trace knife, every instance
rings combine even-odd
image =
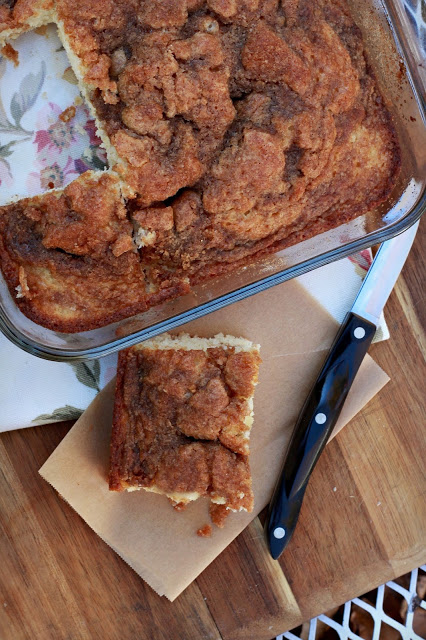
[[[271,555],[276,560],[289,542],[296,526],[308,481],[323,449],[336,423],[352,383],[373,339],[383,309],[401,271],[413,242],[419,222],[405,232],[381,245],[351,309],[345,318],[316,381],[306,400],[298,419],[288,448],[281,474],[271,500],[265,529]]]

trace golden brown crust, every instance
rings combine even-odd
[[[22,310],[38,322],[61,331],[85,330],[128,316],[188,290],[188,283],[195,284],[343,223],[376,207],[389,196],[398,174],[400,155],[394,129],[364,52],[361,35],[343,0],[216,0],[81,0],[55,0],[54,8],[69,47],[78,62],[91,103],[118,159],[111,171],[122,179],[121,190],[132,199],[120,207],[121,233],[103,220],[90,222],[88,216],[71,224],[60,197],[48,195],[39,200],[46,212],[46,223],[28,222],[28,202],[3,209],[2,219],[13,229],[13,217],[24,217],[27,234],[43,234],[42,250],[34,238],[26,244],[35,252],[31,259],[2,238],[2,268],[12,292],[20,285],[19,270],[24,269],[28,290],[18,301]],[[93,184],[80,198],[91,201],[90,210],[99,211],[102,197]],[[103,309],[98,296],[113,300],[109,310]],[[132,226],[139,255],[132,250]],[[64,216],[68,220],[64,228],[56,226]],[[76,236],[79,260],[73,259]],[[75,308],[71,316],[63,307]],[[82,191],[84,180],[75,189]]]
[[[236,352],[234,347],[185,350],[145,348],[141,346],[123,351],[119,354],[111,444],[109,484],[111,490],[119,491],[133,487],[154,490],[170,495],[194,493],[200,496],[208,495],[213,499],[220,499],[228,509],[237,510],[241,508],[251,510],[253,499],[248,461],[248,427],[245,421],[251,414],[251,401],[257,376],[260,359],[256,351]]]

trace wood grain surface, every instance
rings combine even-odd
[[[426,458],[424,389],[426,377],[425,354],[425,249],[426,227],[423,221],[406,265],[386,308],[386,315],[392,340],[372,346],[370,353],[391,377],[391,381],[327,447],[318,464],[307,491],[298,527],[279,563],[271,560],[266,551],[261,522],[257,518],[199,577],[173,604],[155,594],[73,511],[38,474],[38,470],[71,427],[71,422],[5,433],[0,438],[0,640],[75,640],[79,639],[166,640],[266,640],[415,567],[426,561],[426,484],[423,465]]]

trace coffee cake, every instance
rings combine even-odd
[[[207,339],[192,337],[184,334],[174,338],[166,334],[121,352],[119,357],[111,445],[109,488],[114,491],[143,489],[166,495],[178,508],[202,496],[208,496],[212,504],[212,518],[220,526],[229,511],[252,510],[253,502],[249,464],[249,439],[253,418],[253,396],[260,362],[259,347],[244,339],[220,335]]]
[[[390,195],[400,164],[399,148],[392,123],[364,50],[361,35],[344,0],[128,0],[51,0],[50,4],[18,0],[2,10],[6,20],[19,22],[15,29],[3,27],[3,39],[17,34],[24,28],[54,20],[108,153],[111,176],[115,175],[120,193],[116,198],[132,231],[131,261],[140,263],[150,290],[163,292],[161,300],[187,292],[188,287],[347,221],[373,209]],[[46,254],[44,285],[38,288],[29,282],[27,295],[16,299],[21,309],[43,325],[70,332],[110,323],[112,315],[86,313],[79,300],[68,291],[67,304],[77,309],[71,318],[65,308],[48,301],[60,291],[55,271]],[[115,318],[128,316],[159,301],[144,291],[135,307],[133,294],[118,298]],[[2,267],[12,293],[29,256],[15,252]],[[107,247],[108,257],[101,258],[111,283],[117,277],[114,258]],[[74,261],[75,278],[81,265],[79,290],[86,288],[86,272],[83,262]],[[8,220],[21,213],[13,206],[0,211]],[[32,16],[25,25],[17,15],[32,6]],[[88,300],[93,289],[89,285],[84,297]],[[66,247],[50,248],[68,253]],[[89,222],[87,232],[95,233]]]

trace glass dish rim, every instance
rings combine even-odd
[[[117,338],[98,346],[79,349],[67,349],[45,345],[26,336],[15,326],[0,304],[0,331],[15,345],[30,354],[46,360],[61,362],[77,362],[104,357],[182,325],[275,286],[300,275],[390,239],[406,230],[418,221],[426,210],[426,188],[419,200],[403,218],[352,241],[319,254],[290,267],[286,267],[271,275],[262,277],[254,282],[244,285],[185,311],[171,315],[166,319],[154,323],[129,335]],[[394,40],[396,48],[404,64],[407,78],[418,106],[424,124],[426,127],[426,100],[421,89],[421,80],[416,68],[411,63],[412,58],[406,43],[405,37],[401,38],[401,32],[405,33],[398,18],[393,3],[388,0],[379,0]]]

